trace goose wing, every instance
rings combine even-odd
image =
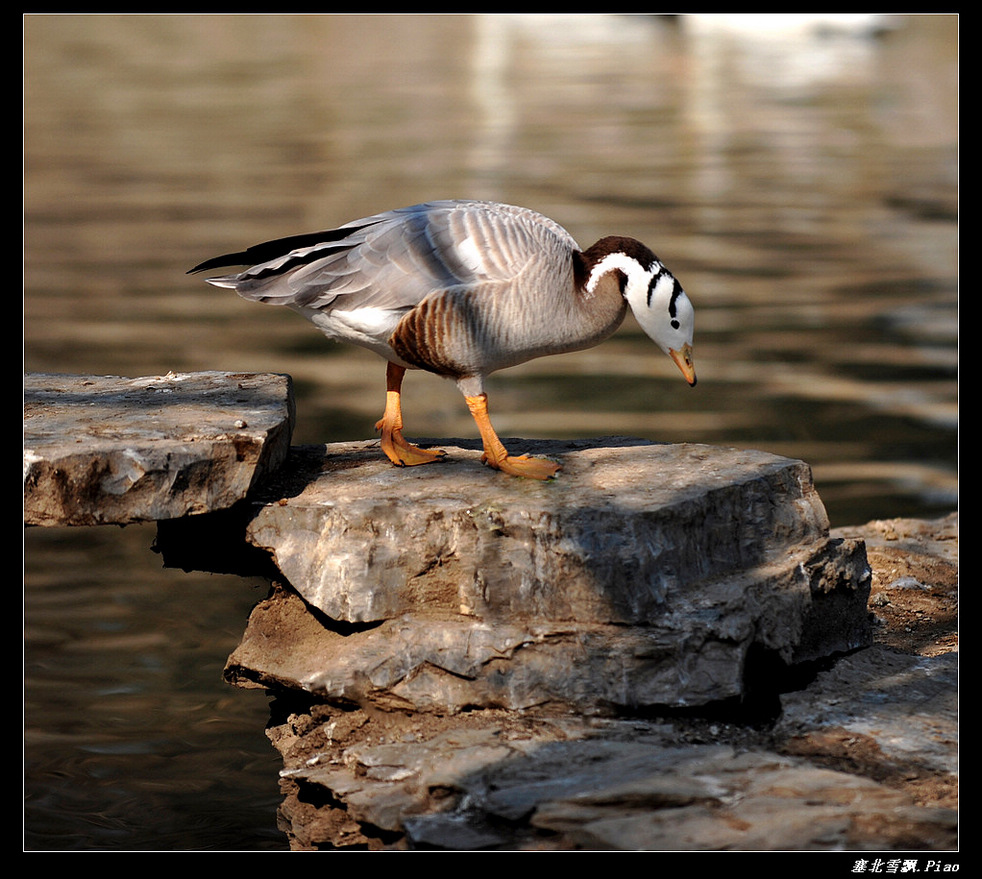
[[[251,265],[244,272],[207,279],[214,285],[231,288],[245,298],[314,310],[362,307],[402,310],[411,309],[434,291],[465,287],[470,289],[514,279],[528,271],[543,271],[543,262],[579,248],[570,235],[555,222],[525,208],[474,201],[438,201],[397,209],[348,223],[338,229],[266,242],[239,253],[208,260],[190,271],[194,272],[232,265]]]

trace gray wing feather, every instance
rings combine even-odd
[[[515,278],[549,256],[577,248],[576,242],[562,227],[547,218],[523,208],[480,202],[444,201],[398,209],[345,224],[354,230],[347,237],[295,250],[234,275],[208,279],[213,285],[233,288],[244,298],[314,309],[370,307],[400,310],[412,308],[433,292],[458,287],[472,288]]]

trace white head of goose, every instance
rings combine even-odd
[[[399,467],[437,461],[445,453],[413,446],[403,438],[400,393],[406,368],[423,369],[456,380],[480,431],[487,465],[513,475],[547,480],[562,468],[550,460],[509,455],[490,424],[484,382],[489,373],[541,356],[583,349],[599,344],[619,327],[629,306],[646,334],[675,361],[690,386],[697,383],[692,360],[693,308],[677,280],[646,246],[630,238],[606,237],[584,251],[559,224],[529,209],[487,202],[448,200],[416,205],[357,220],[330,231],[283,238],[203,262],[190,272],[233,266],[252,266],[239,273],[206,279],[213,285],[233,289],[246,299],[288,306],[313,322],[327,337],[367,347],[388,360],[385,414],[377,424],[384,453]]]

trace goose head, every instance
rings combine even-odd
[[[649,248],[634,239],[618,237],[609,237],[600,240],[584,254],[592,265],[585,285],[588,293],[592,293],[601,278],[611,272],[616,272],[621,293],[642,329],[675,363],[690,386],[697,384],[693,358],[694,308],[679,282]]]

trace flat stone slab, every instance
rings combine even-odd
[[[27,525],[98,525],[156,521],[227,508],[244,498],[251,489],[286,459],[294,423],[294,404],[289,376],[203,372],[138,378],[29,374],[24,377],[24,520]]]
[[[954,652],[933,656],[910,655],[877,647],[840,658],[834,667],[818,675],[807,690],[786,694],[782,700],[784,711],[776,727],[777,733],[797,740],[799,753],[808,753],[833,734],[852,741],[865,739],[874,742],[883,759],[929,772],[947,772],[954,776],[958,771],[958,654]]]
[[[678,744],[672,723],[634,719],[592,724],[576,717],[563,721],[476,714],[460,717],[434,731],[423,732],[417,723],[377,716],[370,720],[356,713],[317,716],[321,724],[308,730],[306,748],[297,744],[288,725],[271,728],[270,736],[287,757],[282,777],[293,797],[283,807],[301,849],[328,838],[336,845],[359,844],[358,829],[400,835],[400,847],[455,850],[510,849],[713,851],[893,851],[921,848],[935,852],[957,848],[957,813],[954,809],[918,804],[908,793],[860,775],[822,766],[803,758],[758,747],[743,748],[727,743]],[[298,809],[302,801],[329,804],[317,814]]]
[[[871,579],[862,542],[829,538],[827,518],[805,463],[756,451],[610,438],[577,442],[509,440],[510,447],[562,460],[561,478],[548,483],[510,478],[481,466],[479,446],[447,441],[448,461],[409,469],[394,469],[371,442],[295,448],[280,474],[252,498],[253,512],[245,530],[249,542],[267,551],[290,586],[256,607],[242,643],[230,659],[226,675],[236,683],[301,689],[324,698],[420,710],[455,711],[472,706],[519,708],[548,704],[588,712],[652,705],[697,705],[743,694],[747,659],[754,648],[794,664],[865,646],[872,640],[866,606]]]
[[[504,476],[479,465],[480,451],[444,443],[451,461],[407,469],[392,468],[373,445],[351,443],[296,449],[281,479],[253,498],[261,507],[247,528],[250,542],[271,552],[278,568],[310,605],[336,620],[361,623],[392,619],[408,613],[452,613],[496,622],[516,616],[584,622],[631,624],[662,616],[681,587],[764,568],[805,546],[810,550],[828,538],[828,520],[805,463],[758,451],[608,438],[591,441],[536,443],[534,451],[563,461],[561,478],[547,483]]]

